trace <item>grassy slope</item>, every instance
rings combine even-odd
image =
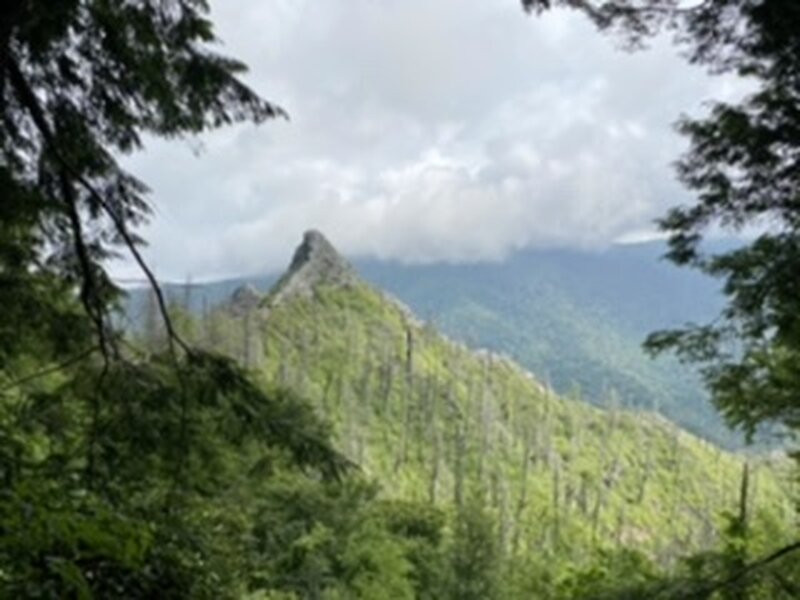
[[[230,352],[241,356],[243,347],[265,382],[287,385],[309,398],[333,424],[341,448],[379,482],[389,496],[429,500],[450,508],[470,494],[483,493],[496,515],[505,546],[520,552],[553,550],[574,559],[598,546],[630,545],[667,559],[715,541],[723,510],[736,510],[742,460],[690,435],[653,414],[606,411],[555,396],[513,362],[488,354],[478,355],[419,324],[404,310],[367,285],[318,289],[314,298],[296,298],[264,312],[256,342],[243,340],[244,322],[226,317],[218,324]],[[769,531],[783,531],[795,513],[771,466],[756,466],[750,513]]]

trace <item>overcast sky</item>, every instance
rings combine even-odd
[[[193,141],[150,141],[147,150],[124,163],[152,187],[156,216],[143,235],[152,243],[147,253],[161,278],[198,280],[268,272],[285,266],[304,229],[320,228],[343,253],[420,262],[495,260],[525,246],[597,248],[646,235],[665,207],[686,199],[669,166],[685,146],[671,127],[681,112],[699,113],[705,101],[738,94],[738,82],[707,77],[702,70],[687,66],[666,40],[656,41],[648,51],[631,54],[619,50],[617,41],[597,34],[580,16],[561,11],[538,18],[524,15],[517,0],[213,0],[211,12],[226,52],[244,60],[251,67],[246,79],[260,94],[286,108],[292,121],[233,127]]]

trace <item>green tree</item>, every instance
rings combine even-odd
[[[39,378],[22,392],[4,395],[0,410],[0,460],[5,483],[0,498],[0,596],[13,597],[186,598],[234,598],[256,584],[252,576],[260,555],[252,543],[256,501],[277,473],[285,472],[314,481],[334,481],[343,474],[347,464],[330,448],[328,431],[299,399],[278,389],[264,393],[244,378],[238,368],[226,360],[195,353],[176,366],[170,355],[138,361],[112,361],[100,382],[92,365],[79,367],[74,374]]]
[[[212,50],[215,39],[205,0],[62,0],[7,0],[0,5],[0,289],[0,543],[0,597],[201,598],[239,597],[253,587],[257,549],[253,547],[254,499],[277,473],[291,473],[317,483],[341,478],[347,465],[331,446],[329,432],[300,400],[280,390],[261,391],[230,361],[189,348],[177,336],[160,290],[139,251],[143,242],[135,231],[149,216],[146,185],[118,165],[117,156],[141,149],[144,135],[177,138],[238,121],[260,122],[284,113],[240,82],[243,65]],[[122,250],[129,252],[150,280],[168,341],[166,353],[144,354],[115,330],[111,316],[119,291],[106,273],[106,260]]]
[[[43,282],[56,277],[79,289],[80,302],[94,329],[99,347],[106,355],[113,353],[113,337],[107,315],[117,290],[105,272],[104,261],[122,249],[129,251],[155,285],[138,249],[143,241],[134,231],[149,215],[145,184],[121,168],[116,157],[142,148],[144,134],[175,138],[238,121],[260,122],[284,113],[280,108],[262,99],[238,78],[245,65],[212,50],[216,40],[205,0],[143,0],[135,2],[114,2],[106,0],[7,0],[0,9],[0,183],[4,200],[3,227],[15,233],[3,239],[1,272],[9,286],[3,291],[14,299],[35,297]],[[57,320],[51,306],[35,306],[42,326]],[[2,321],[13,323],[14,314],[3,313]],[[163,313],[163,299],[156,289]]]
[[[455,517],[454,528],[450,549],[452,576],[453,580],[450,586],[451,598],[461,600],[489,600],[499,597],[500,551],[495,523],[481,501],[476,498],[472,498],[460,507]]]
[[[260,557],[256,578],[258,586],[270,591],[291,594],[298,598],[319,599],[350,599],[377,600],[384,598],[415,599],[404,537],[387,527],[386,512],[374,503],[375,488],[353,477],[343,485],[323,485],[295,474],[276,479],[254,503],[257,507],[254,532]]]
[[[414,597],[420,600],[433,600],[447,597],[447,587],[450,583],[446,547],[444,539],[445,516],[441,510],[430,504],[425,504],[396,500],[384,502],[378,506],[376,511],[388,530],[403,541],[406,556],[411,568],[409,576],[414,588]]]

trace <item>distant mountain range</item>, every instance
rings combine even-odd
[[[677,268],[660,259],[665,247],[660,242],[614,246],[601,252],[570,250],[524,250],[500,262],[464,265],[454,264],[408,265],[390,261],[355,260],[355,267],[364,279],[396,296],[416,314],[452,338],[474,348],[482,347],[510,356],[559,393],[581,397],[597,405],[649,408],[658,411],[690,431],[728,447],[740,445],[741,438],[724,427],[693,370],[667,357],[651,360],[640,347],[648,332],[693,321],[702,323],[717,314],[721,304],[716,282],[691,271]],[[269,274],[191,286],[169,285],[164,287],[171,300],[188,305],[196,315],[228,300],[236,289],[247,283],[264,293],[277,281],[277,275]],[[146,305],[146,292],[133,290],[127,312],[135,322],[140,322]]]

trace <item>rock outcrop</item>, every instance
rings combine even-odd
[[[323,234],[315,230],[310,230],[305,233],[301,244],[296,250],[288,270],[275,285],[270,295],[269,303],[273,305],[278,304],[288,298],[298,296],[311,296],[315,288],[320,285],[347,286],[357,284],[359,279],[353,267],[340,255]]]
[[[262,294],[259,293],[254,286],[250,284],[246,284],[241,286],[234,291],[229,302],[229,310],[235,316],[242,316],[250,313],[256,309],[260,304],[262,300]]]

